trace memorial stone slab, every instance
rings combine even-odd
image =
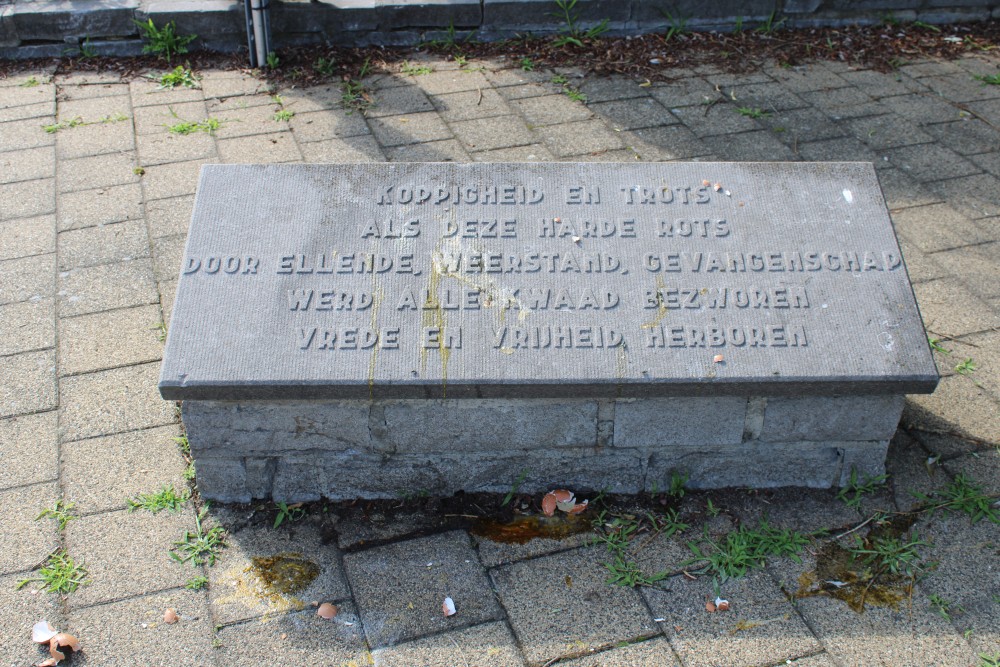
[[[159,387],[164,399],[182,400],[192,451],[210,470],[252,469],[253,474],[214,474],[208,498],[393,496],[398,488],[379,488],[378,480],[404,481],[409,469],[435,492],[510,488],[498,470],[538,469],[537,488],[574,476],[573,453],[597,471],[608,457],[599,485],[629,492],[650,487],[676,463],[695,471],[738,457],[740,448],[782,462],[758,478],[766,485],[842,483],[852,468],[879,471],[906,393],[934,391],[938,377],[874,169],[865,163],[463,164],[401,163],[336,165],[209,165],[202,170]],[[753,472],[691,479],[692,484],[755,483]],[[798,479],[795,461],[829,461],[828,467]],[[317,457],[297,487],[294,472],[306,456]],[[531,459],[544,460],[563,478],[547,479]]]

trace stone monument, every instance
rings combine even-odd
[[[687,474],[690,487],[842,485],[852,473],[879,474],[907,393],[934,391],[938,376],[873,167],[868,163],[400,164],[205,166],[202,171],[159,384],[163,398],[180,401],[203,496],[226,501],[391,497],[407,492],[504,491],[521,475],[525,491],[561,486],[632,493],[666,485],[674,473]]]

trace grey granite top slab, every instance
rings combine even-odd
[[[939,380],[876,175],[868,163],[579,163],[517,164],[392,163],[325,165],[208,165],[202,171],[159,383],[165,399],[254,399],[511,396],[804,395],[931,392]]]

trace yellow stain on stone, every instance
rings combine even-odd
[[[255,609],[263,604],[268,607],[268,614],[304,609],[306,603],[295,596],[302,592],[320,575],[320,566],[296,552],[283,552],[274,555],[253,557],[248,565],[234,567],[224,573],[219,586],[224,590],[231,588],[232,592],[219,598],[215,604],[224,605],[236,604]]]

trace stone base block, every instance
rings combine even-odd
[[[203,497],[224,502],[248,502],[254,498],[290,502],[320,499],[389,498],[421,492],[438,495],[466,492],[505,492],[523,476],[522,491],[539,492],[555,486],[633,494],[668,487],[673,474],[686,474],[690,488],[807,486],[822,489],[846,484],[852,469],[869,476],[883,473],[888,443],[902,413],[903,395],[826,397],[718,397],[631,399],[491,399],[291,401],[185,401],[183,415]]]

